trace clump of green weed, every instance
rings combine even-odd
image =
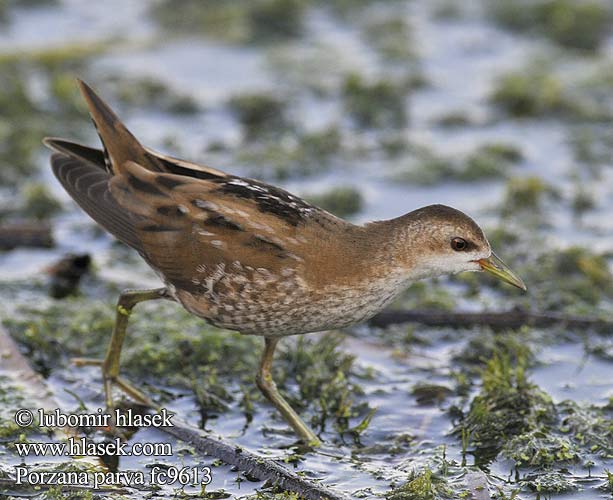
[[[511,178],[507,183],[504,198],[501,207],[501,214],[504,216],[511,216],[528,213],[538,214],[542,213],[544,206],[547,201],[559,199],[559,194],[554,188],[539,177],[532,176]]]
[[[363,197],[360,191],[352,187],[337,187],[320,194],[314,195],[306,195],[305,198],[312,203],[340,217],[345,217],[353,215],[361,211],[363,207],[364,201]]]
[[[407,61],[415,58],[414,45],[412,38],[412,30],[409,24],[404,18],[396,16],[391,16],[383,18],[377,17],[369,19],[366,23],[364,32],[368,40],[384,59],[391,61]]]
[[[180,31],[206,35],[237,43],[255,43],[295,38],[303,33],[303,20],[306,4],[301,0],[229,0],[222,2],[207,0],[165,0],[155,4],[151,11],[153,18],[163,27],[174,32]]]
[[[261,93],[256,94],[245,94],[232,97],[228,103],[231,113],[238,119],[242,126],[245,135],[248,140],[258,139],[267,136],[273,135],[277,136],[282,134],[290,127],[286,112],[287,103],[279,98],[271,94]]]
[[[549,252],[537,258],[534,267],[535,271],[532,275],[532,282],[543,287],[541,294],[542,299],[547,301],[548,308],[559,309],[569,306],[581,309],[582,305],[596,306],[604,297],[613,297],[613,275],[604,256],[597,254],[586,248],[576,246],[555,252]]]
[[[310,339],[299,335],[296,345],[282,351],[278,366],[282,369],[279,381],[286,384],[295,378],[298,385],[298,394],[290,392],[288,397],[296,407],[314,406],[315,413],[311,419],[312,425],[322,430],[326,429],[326,425],[330,420],[339,433],[351,432],[350,420],[359,416],[364,420],[354,430],[359,433],[365,431],[373,412],[364,404],[360,404],[358,400],[363,391],[350,375],[354,374],[354,357],[338,349],[343,337],[332,335],[325,335],[316,340]]]
[[[578,448],[566,437],[562,436],[553,435],[550,430],[546,429],[538,429],[515,436],[504,444],[502,452],[505,457],[513,459],[518,466],[526,466],[544,468],[558,464],[571,463],[576,463],[579,459]]]
[[[406,97],[407,91],[403,85],[395,83],[390,80],[382,80],[371,82],[366,81],[363,77],[355,73],[347,76],[342,87],[342,97],[345,108],[358,126],[364,128],[401,128],[407,125]]]
[[[307,176],[325,171],[331,167],[331,162],[335,156],[340,153],[342,144],[340,130],[333,126],[320,131],[306,132],[290,130],[279,141],[272,138],[247,144],[238,154],[237,160],[248,168],[251,176],[259,178],[272,178],[276,180],[282,180],[296,176]]]
[[[519,358],[513,365],[508,356],[494,355],[482,372],[482,387],[480,393],[472,400],[469,410],[455,429],[456,434],[461,435],[465,446],[472,446],[478,463],[487,463],[496,457],[506,442],[516,436],[524,434],[550,422],[555,418],[555,409],[550,397],[527,379],[525,359]]]
[[[521,329],[510,334],[508,332],[496,333],[488,330],[480,331],[479,335],[471,337],[463,348],[454,358],[458,362],[460,362],[465,370],[477,375],[482,373],[488,361],[498,356],[510,360],[511,363],[520,363],[525,366],[529,366],[533,364],[535,356],[529,341],[529,331]]]
[[[30,183],[25,185],[22,191],[23,202],[22,213],[27,216],[42,220],[51,217],[60,211],[62,207],[60,203],[49,191],[45,185],[38,183]]]
[[[570,0],[539,0],[535,1],[505,0],[496,0],[488,3],[490,13],[495,21],[506,28],[545,36],[561,46],[579,50],[594,51],[598,49],[610,32],[610,24],[612,19],[613,11],[608,3],[598,0],[592,0],[577,2]]]
[[[424,185],[429,185],[447,181],[468,182],[508,177],[511,168],[523,159],[520,149],[510,144],[500,143],[483,144],[462,158],[454,158],[441,156],[427,147],[413,146],[412,153],[414,158],[409,169],[398,172],[395,177],[401,180]]]
[[[436,475],[429,469],[425,469],[420,472],[415,471],[410,474],[407,482],[396,488],[386,493],[385,498],[388,500],[436,500],[440,499],[453,498],[454,494],[453,490],[449,487],[444,477],[440,477]]]
[[[565,476],[562,472],[554,471],[549,471],[544,473],[533,475],[528,477],[521,482],[534,491],[541,493],[563,493],[575,490],[577,489],[577,485],[569,478]]]
[[[512,116],[523,117],[538,116],[567,113],[571,107],[565,94],[563,85],[557,77],[543,66],[532,65],[522,70],[509,72],[503,75],[498,79],[490,96],[491,102]]]
[[[173,89],[163,82],[152,77],[125,78],[117,76],[112,76],[106,80],[112,86],[111,94],[121,102],[137,108],[159,109],[159,110],[175,114],[192,114],[199,111],[199,106],[195,99],[188,95],[180,93]]]

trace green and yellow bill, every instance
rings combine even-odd
[[[481,265],[482,270],[488,272],[501,280],[525,291],[527,290],[526,286],[520,277],[515,274],[497,255],[492,252],[490,257],[476,261]]]

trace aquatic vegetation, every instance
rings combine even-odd
[[[450,498],[454,498],[454,492],[447,484],[444,478],[435,476],[430,469],[426,469],[420,472],[413,472],[406,483],[386,493],[385,498],[388,500],[434,500]]]
[[[597,122],[610,120],[613,113],[613,103],[609,91],[613,77],[609,65],[600,65],[589,71],[572,74],[565,73],[556,67],[549,61],[538,58],[527,62],[521,67],[503,74],[497,79],[489,97],[491,103],[507,114],[518,118],[541,117],[554,117],[580,121]]]
[[[593,196],[590,191],[581,186],[576,188],[571,201],[571,208],[576,216],[580,216],[589,211],[593,210],[596,206],[596,202]]]
[[[411,284],[395,301],[392,307],[415,309],[428,309],[453,310],[457,304],[454,296],[447,287],[421,281],[418,281]]]
[[[513,364],[507,356],[495,354],[488,362],[482,373],[482,387],[480,393],[474,397],[467,412],[453,431],[458,435],[466,436],[477,464],[487,464],[496,457],[506,442],[516,436],[521,435],[553,422],[555,417],[555,409],[549,396],[528,380],[526,373],[526,360],[520,357]]]
[[[0,374],[0,441],[25,441],[27,435],[37,431],[38,427],[35,423],[25,427],[18,426],[15,422],[14,413],[18,408],[29,408],[35,406],[33,401],[27,401],[13,381]]]
[[[51,217],[60,211],[62,207],[59,201],[53,196],[45,185],[40,183],[31,183],[25,185],[22,190],[23,206],[21,212],[23,215],[35,218],[41,220]]]
[[[197,113],[200,109],[199,105],[194,98],[188,95],[179,93],[175,90],[171,88],[165,83],[151,77],[140,77],[136,78],[124,77],[115,75],[106,78],[106,84],[110,86],[109,94],[113,95],[122,103],[140,109],[146,108],[151,109],[156,109],[174,114],[192,114]]]
[[[342,144],[340,130],[333,126],[324,130],[311,132],[288,131],[282,138],[276,140],[272,138],[244,145],[237,155],[237,161],[248,168],[251,176],[259,178],[285,179],[298,176],[308,176],[326,171],[332,166],[335,156],[342,152]]]
[[[371,82],[366,81],[361,75],[354,73],[346,76],[342,88],[342,97],[345,109],[353,119],[356,125],[363,128],[401,128],[406,126],[408,120],[406,106],[407,89],[402,85],[395,83],[390,80],[382,80]]]
[[[136,309],[131,318],[126,345],[122,352],[122,372],[128,377],[145,383],[147,392],[157,392],[162,399],[168,395],[157,388],[162,384],[193,391],[203,415],[213,415],[226,411],[229,403],[238,398],[244,401],[262,401],[262,397],[255,387],[253,376],[259,361],[262,342],[259,338],[209,327],[201,320],[183,311],[175,304],[145,304]],[[313,425],[323,429],[330,420],[339,433],[350,432],[353,418],[362,418],[364,426],[356,428],[361,432],[365,430],[372,416],[368,407],[360,398],[362,392],[355,377],[363,377],[353,366],[353,357],[340,349],[341,336],[327,335],[316,339],[299,336],[295,347],[280,350],[275,367],[275,379],[294,406],[306,409],[311,415]],[[90,302],[84,296],[36,308],[21,308],[20,316],[4,321],[5,326],[21,346],[38,371],[46,375],[67,363],[68,358],[76,356],[100,357],[104,355],[114,321],[113,308],[110,302]]]
[[[500,209],[503,216],[509,216],[527,212],[540,213],[543,209],[546,202],[559,199],[559,192],[539,177],[531,176],[527,177],[515,177],[510,179],[507,183],[505,195]]]
[[[512,116],[521,117],[539,116],[557,114],[567,114],[573,109],[564,92],[564,87],[559,78],[542,66],[534,64],[526,68],[504,74],[499,78],[490,96],[491,102]]]
[[[493,19],[503,27],[518,31],[539,35],[543,35],[561,46],[579,50],[592,51],[598,50],[610,32],[610,25],[613,14],[610,4],[606,1],[592,0],[577,2],[570,0],[543,0],[533,1],[511,0],[496,0],[488,3],[489,12]]]
[[[416,59],[411,27],[405,19],[396,15],[391,15],[388,17],[382,18],[376,17],[367,19],[364,29],[364,33],[367,39],[370,43],[385,60],[398,62]]]
[[[568,135],[568,142],[572,149],[575,159],[579,162],[585,164],[591,173],[597,174],[601,171],[598,167],[608,164],[613,156],[613,138],[607,126],[592,126],[582,125],[571,129]]]
[[[436,122],[438,126],[448,128],[463,127],[467,126],[471,124],[471,119],[467,113],[458,109],[457,111],[450,111],[444,114],[437,118]]]
[[[308,201],[340,217],[346,217],[354,215],[362,210],[364,202],[361,192],[355,188],[351,187],[340,187],[333,188],[322,193],[304,196]]]
[[[240,122],[247,140],[259,139],[268,135],[279,135],[285,132],[290,126],[286,113],[287,103],[272,94],[245,94],[232,97],[228,103],[229,108],[231,112]]]
[[[537,429],[514,437],[505,443],[502,451],[503,455],[514,460],[518,466],[545,467],[549,467],[553,465],[561,465],[565,463],[573,463],[579,461],[579,456],[577,448],[569,439],[563,436],[555,436],[548,433],[548,429]]]
[[[306,4],[301,0],[259,0],[255,1],[235,0],[221,2],[194,0],[165,0],[155,4],[151,10],[151,15],[162,27],[171,32],[181,31],[199,34],[239,43],[254,43],[295,38],[303,33],[303,17]]]
[[[470,181],[488,178],[493,178],[505,176],[510,166],[519,162],[524,158],[521,152],[515,145],[503,143],[489,143],[478,148],[465,159],[463,168],[457,173],[458,180],[466,181]]]
[[[413,158],[408,169],[403,169],[395,173],[394,178],[407,182],[425,185],[431,185],[439,183],[452,181],[459,182],[470,182],[503,178],[509,175],[510,170],[524,158],[521,152],[515,145],[500,143],[491,143],[482,145],[464,157],[445,157],[426,147],[412,146],[409,153]]]
[[[495,333],[489,330],[480,331],[478,335],[471,337],[464,347],[454,358],[462,367],[465,372],[469,372],[475,375],[481,375],[488,361],[498,356],[508,360],[513,364],[520,363],[527,368],[533,365],[535,361],[535,355],[528,331],[524,330],[510,332]]]
[[[429,383],[420,383],[414,386],[412,390],[412,394],[420,405],[429,405],[440,404],[452,394],[453,390],[444,385]]]
[[[57,0],[2,0],[0,3],[0,23],[8,23],[10,19],[11,10],[17,8],[32,8],[42,6],[47,6],[57,4]]]
[[[584,303],[595,307],[604,297],[613,297],[613,277],[605,257],[583,247],[574,246],[567,249],[547,253],[538,258],[535,264],[536,271],[533,279],[536,284],[546,287],[549,309],[560,309],[566,306],[573,306],[579,310]],[[547,276],[558,276],[557,280],[548,286],[551,281]]]

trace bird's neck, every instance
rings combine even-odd
[[[428,256],[435,252],[431,241],[428,237],[428,232],[421,220],[413,218],[410,213],[393,219],[373,222],[362,227],[365,234],[364,240],[369,242],[368,255],[373,263],[373,267],[383,270],[393,276],[402,276],[405,281],[409,282],[434,276],[438,274],[428,264]]]

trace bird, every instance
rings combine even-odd
[[[272,375],[273,355],[280,339],[287,336],[344,328],[365,321],[379,312],[414,281],[463,271],[485,271],[525,291],[527,286],[493,252],[484,232],[472,218],[455,208],[439,204],[426,206],[392,219],[356,225],[338,217],[279,187],[159,153],[141,144],[106,103],[85,82],[77,81],[102,145],[101,150],[57,137],[46,137],[43,143],[53,151],[50,162],[55,177],[81,209],[115,238],[137,251],[164,283],[160,288],[123,291],[118,299],[114,326],[104,360],[74,359],[76,365],[101,365],[106,407],[113,408],[113,386],[144,405],[153,405],[148,397],[120,375],[120,356],[131,311],[140,302],[162,299],[174,301],[212,325],[265,339],[255,381],[264,396],[275,406],[303,443],[317,447],[321,441],[279,392]]]

